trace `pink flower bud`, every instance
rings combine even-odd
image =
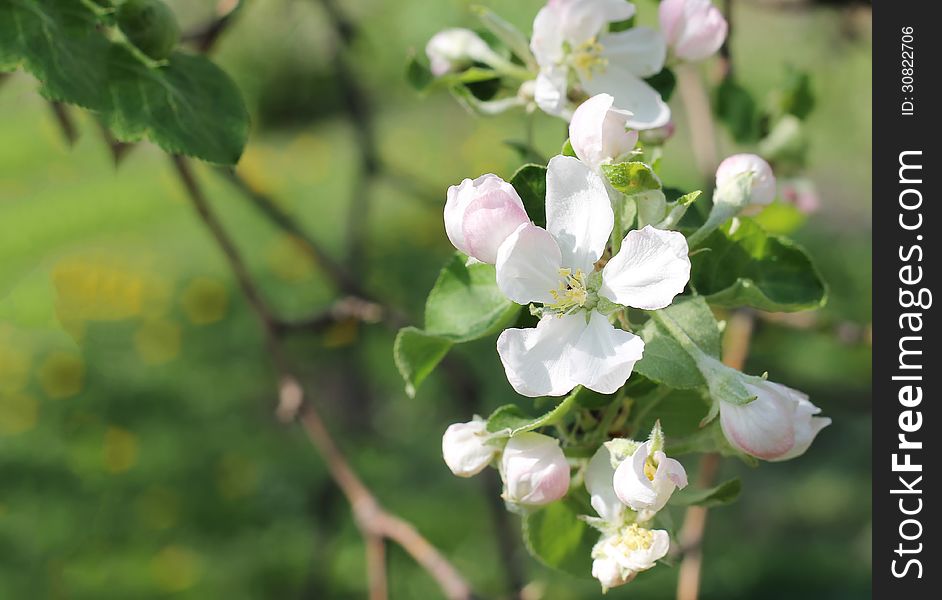
[[[764,460],[781,461],[797,457],[806,451],[820,430],[832,423],[830,418],[816,416],[821,410],[811,403],[806,394],[779,384],[753,377],[751,383],[743,383],[749,392],[757,398],[744,406],[721,401],[720,410],[720,421],[723,432],[730,444],[743,452]]]
[[[577,157],[591,168],[597,168],[602,164],[614,162],[628,154],[634,147],[638,139],[638,132],[625,129],[632,116],[632,112],[612,107],[615,99],[609,94],[598,94],[583,102],[574,112],[569,128],[570,142]]]
[[[470,422],[453,424],[448,427],[443,436],[442,443],[442,451],[445,462],[454,475],[461,477],[470,477],[482,471],[493,459],[498,451],[498,447],[488,444],[489,435],[486,429],[486,423],[481,417],[475,416]]]
[[[496,262],[498,248],[508,236],[529,219],[521,199],[512,186],[493,174],[486,174],[474,180],[465,179],[459,185],[449,187],[444,212],[445,227],[448,238],[457,249],[482,262],[492,264]]]
[[[776,193],[776,179],[769,164],[762,158],[754,154],[743,153],[730,156],[721,162],[716,172],[716,180],[717,198],[713,201],[719,201],[744,207],[749,204],[768,205],[774,200]],[[745,174],[749,174],[750,178],[744,186],[733,185],[736,179]],[[719,198],[722,193],[725,197]]]
[[[515,436],[508,441],[501,459],[501,473],[504,483],[504,499],[511,503],[531,506],[548,504],[565,496],[570,485],[570,468],[557,439],[530,431]]]
[[[662,0],[659,9],[660,26],[669,46],[678,58],[688,61],[699,61],[711,56],[721,47],[727,35],[728,25],[721,12],[707,0]]]

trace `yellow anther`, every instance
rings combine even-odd
[[[649,461],[646,461],[644,467],[644,473],[647,478],[651,481],[653,481],[656,473],[657,467]]]
[[[608,60],[601,56],[603,47],[594,37],[574,49],[571,54],[570,59],[571,65],[585,76],[589,78],[596,72],[603,70],[608,65]]]
[[[587,282],[585,275],[581,269],[577,269],[574,273],[569,268],[560,268],[558,272],[560,279],[558,288],[548,291],[555,302],[546,306],[562,314],[584,306],[588,298]]]

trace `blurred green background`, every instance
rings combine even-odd
[[[261,335],[219,251],[193,213],[165,155],[150,144],[139,144],[115,167],[95,121],[75,110],[79,141],[69,148],[32,78],[20,72],[0,84],[0,598],[361,598],[366,594],[363,546],[346,506],[300,428],[279,425],[272,416],[273,376]],[[726,460],[722,476],[740,475],[746,484],[739,503],[709,513],[702,598],[860,598],[870,595],[870,383],[871,195],[870,8],[739,1],[735,3],[733,53],[739,80],[760,98],[783,79],[788,64],[811,72],[818,103],[808,123],[812,144],[808,173],[819,189],[822,207],[793,234],[818,261],[832,292],[828,307],[794,324],[759,321],[747,369],[808,392],[834,421],[802,459],[754,469]],[[273,198],[339,257],[345,248],[349,203],[368,193],[366,258],[357,268],[367,287],[419,320],[426,292],[452,250],[442,230],[441,211],[446,186],[489,171],[509,178],[521,160],[502,140],[523,139],[522,121],[516,112],[492,119],[472,118],[445,93],[419,99],[403,81],[407,56],[443,26],[476,26],[466,1],[352,0],[338,4],[357,26],[352,69],[371,100],[384,175],[361,187],[355,139],[335,77],[332,31],[319,2],[298,0],[251,1],[213,53],[243,89],[255,126],[237,172]],[[318,336],[294,336],[290,348],[350,459],[384,504],[411,521],[465,573],[483,598],[507,597],[506,578],[495,543],[488,481],[455,479],[440,460],[440,434],[450,422],[467,419],[470,410],[435,376],[409,401],[391,359],[392,334],[381,327],[343,323]],[[197,172],[271,302],[288,318],[309,315],[331,304],[333,288],[294,240],[271,226],[207,167]],[[598,584],[543,569],[517,545],[514,559],[527,575],[526,598],[598,598]],[[501,372],[491,341],[460,348],[485,386],[481,413],[515,399]],[[683,111],[674,99],[678,135],[668,144],[663,176],[676,188],[702,188],[690,151]],[[400,550],[390,545],[390,582],[392,598],[439,598],[435,583]],[[673,598],[677,568],[657,567],[610,597]],[[493,1],[485,3],[526,31],[542,1]],[[535,123],[539,149],[552,155],[563,140],[563,122],[539,115]],[[186,30],[211,17],[214,1],[171,1]],[[655,1],[637,0],[643,22],[653,20]],[[737,149],[721,135],[723,155]]]

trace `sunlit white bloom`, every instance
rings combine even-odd
[[[482,262],[495,264],[498,249],[505,239],[521,225],[530,222],[522,201],[512,185],[493,174],[485,174],[473,180],[465,178],[458,186],[449,186],[444,211],[445,230],[448,238],[457,249]]]
[[[685,237],[676,232],[658,230],[650,226],[628,232],[619,251],[599,272],[596,267],[613,229],[614,216],[604,182],[592,169],[573,157],[557,156],[549,162],[546,180],[546,230],[528,222],[521,225],[500,245],[496,265],[497,283],[502,292],[517,304],[542,303],[543,316],[535,329],[507,329],[498,337],[497,348],[509,381],[517,393],[532,397],[565,394],[580,384],[600,393],[613,393],[624,384],[643,351],[643,341],[632,333],[615,328],[598,309],[601,299],[618,305],[650,310],[667,307],[689,280],[690,265]]]
[[[808,448],[818,433],[832,422],[830,418],[815,416],[822,410],[810,402],[806,394],[777,383],[749,376],[743,383],[748,392],[757,398],[747,404],[741,405],[725,402],[720,402],[720,420],[722,429],[729,443],[743,452],[764,460],[783,461],[802,455]]]
[[[721,12],[707,0],[662,0],[659,7],[660,27],[675,56],[685,61],[699,61],[711,56],[721,47],[727,35],[728,25]]]
[[[590,503],[601,519],[609,523],[621,523],[625,510],[625,505],[621,502],[616,494],[613,484],[615,470],[612,465],[611,454],[606,446],[602,444],[590,460],[584,472],[584,480],[586,488],[590,495]]]
[[[426,54],[430,62],[430,69],[435,76],[441,76],[449,72],[457,71],[469,66],[474,62],[489,64],[503,61],[488,45],[484,40],[471,30],[462,28],[449,28],[435,34],[426,45]]]
[[[653,445],[650,440],[639,446],[631,457],[621,463],[615,471],[613,480],[614,490],[619,499],[635,511],[644,511],[651,514],[661,511],[676,488],[684,488],[687,484],[687,477],[685,469],[677,460],[667,457],[663,451],[653,451]]]
[[[633,523],[624,526],[616,532],[603,536],[593,548],[591,555],[593,560],[592,575],[599,580],[604,591],[631,581],[640,572],[651,568],[668,553],[670,543],[669,534],[663,530],[650,530]]]
[[[614,98],[608,94],[598,94],[582,103],[575,111],[569,126],[569,135],[570,143],[577,157],[592,168],[597,168],[603,164],[614,163],[625,157],[631,152],[638,140],[638,132],[625,128],[632,115],[629,111],[614,107]]]
[[[714,200],[716,204],[727,204],[741,208],[750,204],[761,205],[768,205],[774,200],[776,192],[776,179],[769,164],[762,158],[754,154],[743,153],[730,156],[721,162],[716,172],[716,194]]]
[[[572,98],[580,95],[611,94],[617,106],[634,114],[628,124],[637,130],[661,126],[670,119],[670,110],[657,91],[643,80],[663,69],[666,52],[666,42],[660,32],[644,27],[636,27],[620,32],[608,33],[608,24],[631,18],[635,12],[634,5],[623,0],[549,0],[534,19],[531,47],[540,69],[536,84],[535,99],[540,108],[547,113],[567,118],[572,114]]]
[[[498,447],[488,444],[489,435],[486,429],[486,423],[480,416],[475,416],[470,422],[452,424],[446,430],[442,439],[442,452],[445,463],[454,474],[460,477],[470,477],[482,471],[494,458],[498,452]]]
[[[562,498],[568,491],[570,480],[570,467],[557,439],[552,437],[532,432],[524,432],[513,437],[507,442],[501,457],[501,473],[504,483],[504,499],[508,502],[519,505],[528,506],[544,505]]]

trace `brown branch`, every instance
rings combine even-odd
[[[703,557],[702,546],[707,517],[707,507],[691,506],[686,511],[683,525],[678,537],[683,555],[678,574],[677,600],[698,600]],[[741,371],[748,354],[754,322],[754,314],[750,311],[739,311],[732,314],[728,320],[724,340],[723,356],[725,365]],[[699,488],[707,488],[712,486],[720,464],[720,456],[715,453],[708,453],[701,457],[697,479]]]
[[[411,524],[386,511],[356,474],[342,453],[316,410],[307,398],[306,393],[298,378],[293,374],[282,350],[276,319],[264,300],[235,244],[212,210],[186,159],[175,155],[173,164],[198,215],[220,248],[233,271],[250,307],[263,327],[268,348],[279,378],[278,417],[288,420],[296,417],[323,458],[332,478],[348,500],[356,523],[366,542],[369,573],[375,577],[370,582],[371,598],[384,598],[386,588],[384,567],[377,573],[378,565],[384,562],[384,551],[381,555],[376,542],[386,539],[396,542],[439,583],[447,598],[460,600],[472,598],[470,588],[466,581],[438,550],[419,534]]]
[[[678,89],[686,114],[691,136],[691,141],[698,170],[707,181],[711,180],[718,163],[718,153],[716,136],[713,124],[710,100],[708,96],[698,67],[694,64],[684,63],[677,66]]]

